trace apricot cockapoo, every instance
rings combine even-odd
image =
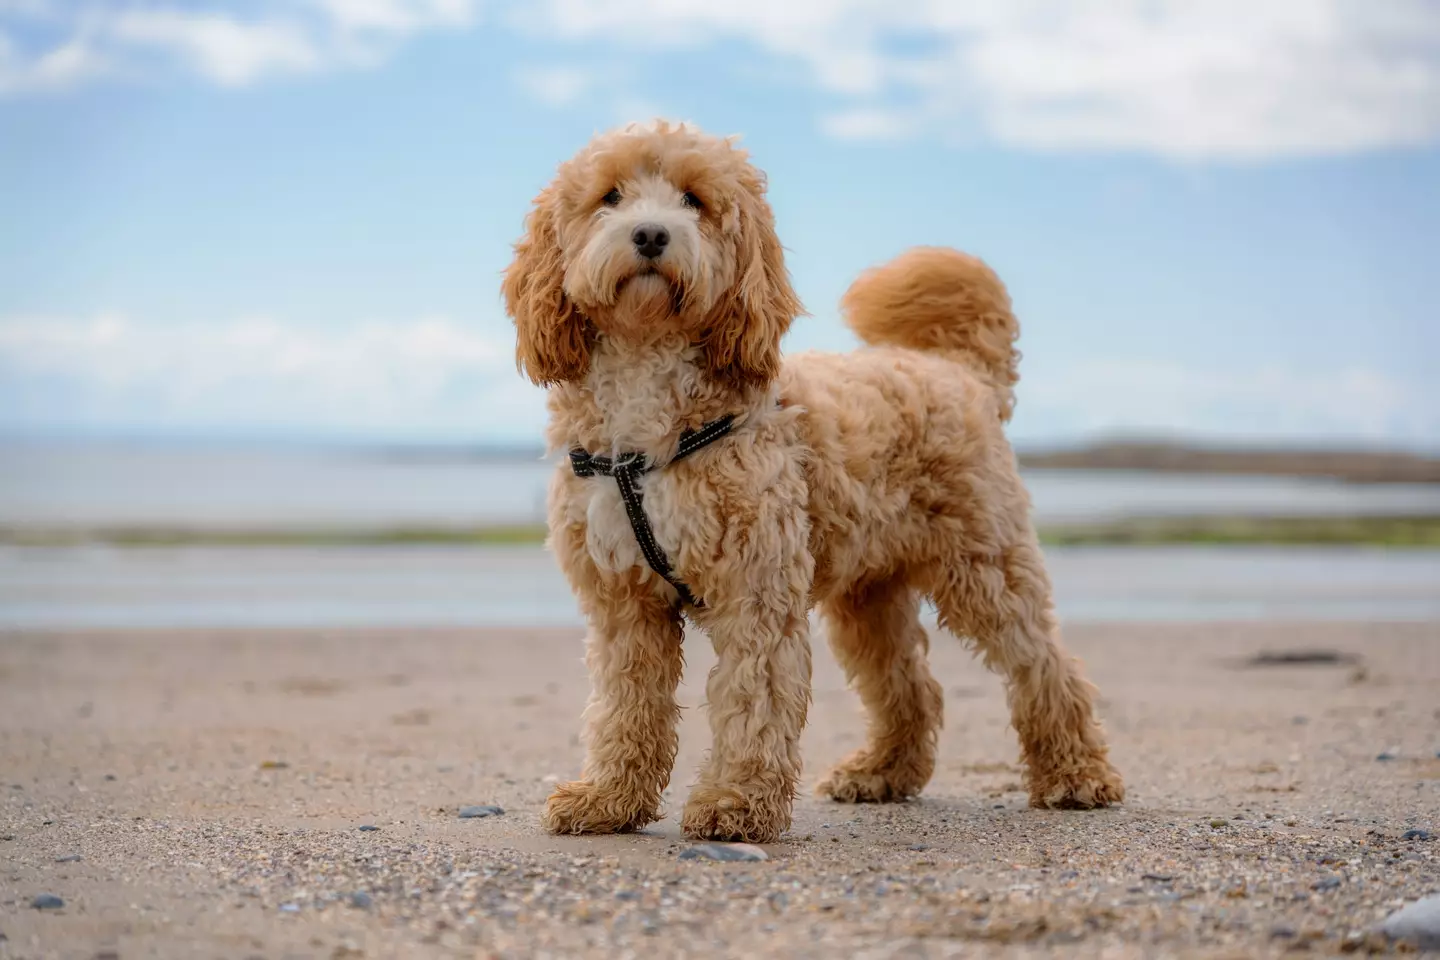
[[[581,780],[560,785],[548,800],[543,824],[558,834],[636,830],[657,819],[676,753],[684,617],[709,636],[718,657],[706,687],[713,746],[683,809],[683,831],[696,838],[773,841],[789,827],[802,767],[799,743],[811,698],[810,611],[820,608],[832,648],[868,710],[868,743],[824,776],[818,792],[843,802],[898,801],[918,795],[933,774],[943,693],[927,666],[928,637],[919,617],[922,599],[934,601],[942,628],[968,640],[1005,682],[1032,806],[1089,808],[1119,802],[1125,793],[1094,712],[1093,689],[1060,642],[1050,587],[1004,425],[1012,411],[1018,328],[1002,283],[983,262],[950,249],[916,248],[858,278],[841,303],[849,324],[866,346],[851,353],[780,356],[781,338],[803,307],[791,287],[762,175],[733,140],[708,136],[689,126],[655,122],[601,135],[565,164],[537,198],[502,284],[523,372],[549,389],[549,443],[573,456],[556,474],[549,497],[550,544],[590,624],[586,658],[595,688],[586,715],[587,755]]]

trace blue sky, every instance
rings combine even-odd
[[[812,316],[797,322],[786,348],[849,349],[834,304],[856,272],[915,243],[952,244],[988,259],[1010,286],[1022,321],[1023,377],[1014,435],[1023,442],[1069,441],[1120,432],[1440,447],[1440,321],[1435,304],[1440,245],[1440,5],[1429,0],[1212,2],[1014,0],[956,3],[597,0],[253,0],[246,2],[0,0],[0,432],[373,438],[404,441],[529,441],[539,436],[544,399],[517,377],[497,284],[531,197],[594,130],[661,115],[740,135],[767,174],[792,273]]]

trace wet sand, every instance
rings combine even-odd
[[[952,638],[936,637],[932,658],[948,697],[938,773],[921,799],[905,805],[848,807],[801,796],[794,829],[760,864],[680,861],[685,843],[673,818],[631,837],[555,838],[540,833],[536,818],[552,783],[579,771],[578,716],[588,690],[577,629],[189,630],[0,633],[0,957],[207,957],[654,956],[1269,956],[1304,947],[1318,954],[1383,945],[1367,932],[1398,904],[1440,890],[1440,840],[1401,839],[1406,830],[1440,830],[1440,624],[1129,624],[1076,624],[1067,637],[1103,691],[1103,712],[1131,797],[1123,808],[1086,814],[1027,810],[1000,685]],[[820,651],[805,751],[808,784],[862,739],[863,719],[830,655]],[[690,637],[681,755],[667,805],[674,816],[707,744],[700,690],[712,658],[702,637]],[[1341,663],[1247,667],[1256,652],[1303,649],[1336,651]],[[459,820],[458,806],[498,803],[504,816]],[[65,900],[61,910],[33,910],[32,899],[47,892]]]
[[[377,628],[536,626],[578,628],[583,622],[575,599],[550,553],[539,546],[491,547],[417,545],[410,547],[371,547],[0,548],[0,629],[144,628],[225,626],[251,628],[338,626]],[[1046,547],[1045,556],[1060,616],[1066,623],[1130,621],[1440,621],[1440,550],[1393,550],[1357,548],[1119,547]]]

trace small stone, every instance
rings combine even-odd
[[[104,777],[105,781],[112,782],[117,780],[116,775],[112,774],[106,774]]]
[[[296,913],[300,912],[300,906],[295,903],[284,903],[279,906],[279,910],[282,912],[291,913]]]
[[[1330,876],[1319,879],[1311,884],[1311,889],[1318,891],[1326,891],[1339,888],[1342,884],[1341,878]]]
[[[1262,651],[1254,655],[1244,663],[1248,666],[1254,667],[1308,665],[1339,665],[1356,663],[1360,659],[1353,655],[1330,649],[1317,648],[1270,651]]]
[[[1401,835],[1401,840],[1412,840],[1427,841],[1433,839],[1432,835],[1429,831],[1422,829],[1412,829],[1405,832]]]
[[[36,896],[31,903],[31,907],[38,910],[51,910],[63,908],[65,904],[62,898],[49,893]]]
[[[1387,750],[1376,755],[1375,760],[1379,762],[1395,761],[1398,757],[1397,753]]]
[[[1292,927],[1282,925],[1273,927],[1270,932],[1271,939],[1292,939],[1297,936],[1297,931]]]
[[[349,894],[348,901],[351,906],[358,909],[370,909],[373,905],[373,899],[366,891],[356,891]]]
[[[380,830],[380,827],[370,824],[363,824],[358,827],[359,832],[375,832]]]
[[[470,805],[459,808],[458,816],[463,819],[480,818],[505,815],[504,809],[495,805]]]
[[[55,858],[55,863],[68,863],[79,862],[82,860],[82,856],[78,854],[71,854]]]
[[[930,849],[929,845],[917,843],[918,844],[913,844],[907,847],[908,851],[921,852],[926,851]]]
[[[615,899],[624,902],[635,902],[642,899],[642,895],[639,891],[631,890],[624,890],[618,892],[614,895]]]
[[[707,843],[691,846],[680,853],[679,860],[692,860],[703,859],[727,862],[748,862],[769,860],[768,854],[757,846],[741,843]]]
[[[265,760],[258,767],[263,770],[274,770],[285,769],[289,767],[288,763],[283,761]]]
[[[1389,938],[1411,942],[1421,950],[1440,949],[1440,895],[1433,895],[1409,904],[1387,917],[1381,924],[1381,931]]]
[[[1209,820],[1209,826],[1215,829],[1222,829],[1228,825],[1228,821],[1217,818]]]
[[[1171,875],[1166,875],[1150,873],[1146,873],[1141,875],[1142,880],[1160,883],[1171,883],[1175,878]]]

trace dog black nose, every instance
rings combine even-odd
[[[665,227],[655,224],[641,224],[632,230],[632,241],[638,254],[647,259],[656,259],[663,253],[669,242],[670,238],[669,232]]]

